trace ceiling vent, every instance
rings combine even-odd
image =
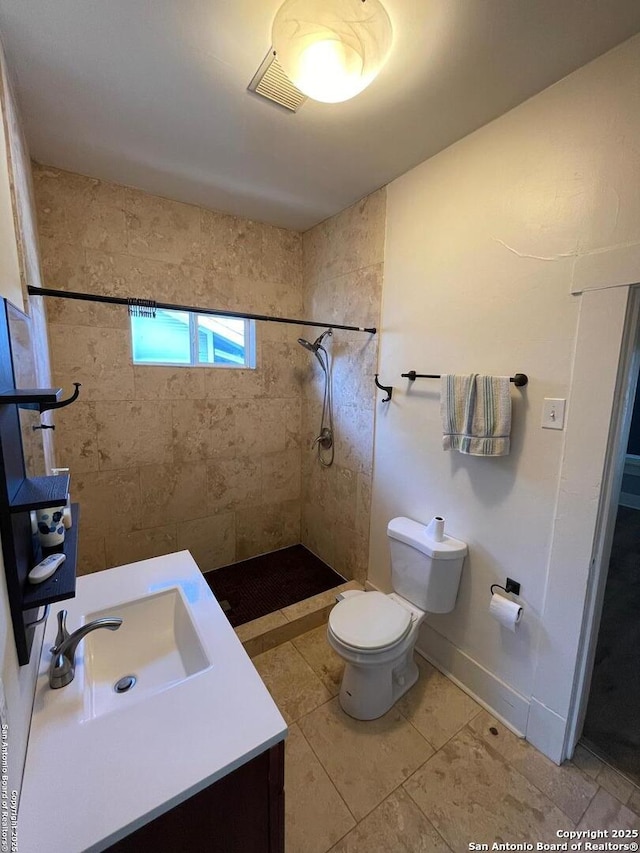
[[[297,112],[299,108],[308,98],[296,88],[286,75],[279,63],[274,50],[270,49],[250,83],[247,89],[293,112]]]

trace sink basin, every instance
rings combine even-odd
[[[85,622],[108,616],[121,617],[124,621],[117,631],[95,630],[83,640],[84,673],[84,719],[89,720],[128,706],[132,703],[174,686],[211,666],[179,588],[172,587],[137,599],[86,614]],[[134,676],[134,684],[130,686],[127,676]],[[119,682],[119,688],[124,692],[117,692],[115,686]]]

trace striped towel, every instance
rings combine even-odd
[[[441,379],[441,413],[443,432],[443,450],[457,450],[464,454],[480,456],[507,456],[510,450],[511,402],[509,377],[473,375],[443,375]]]

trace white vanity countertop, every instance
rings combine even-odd
[[[78,853],[103,849],[222,777],[286,737],[287,726],[188,551],[184,551],[78,578],[76,598],[53,605],[47,622],[34,705],[18,821],[18,848],[21,853]],[[83,642],[78,646],[75,681],[63,688],[52,691],[47,684],[51,649],[57,632],[56,612],[64,607],[68,610],[67,627],[70,633],[83,623],[83,615],[117,605],[134,597],[180,586],[211,666],[176,685],[102,716],[87,720],[85,711]]]

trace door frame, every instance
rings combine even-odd
[[[586,714],[604,601],[604,597],[626,456],[626,452],[640,368],[640,285],[630,287],[617,376],[600,496],[581,634],[564,748],[564,757],[570,758],[581,735]]]
[[[595,625],[601,614],[596,608],[602,582],[602,560],[596,555],[603,550],[602,521],[607,498],[610,502],[612,480],[610,442],[616,431],[611,427],[619,405],[629,364],[630,319],[636,315],[630,309],[640,266],[640,250],[633,277],[625,282],[617,268],[610,278],[600,275],[598,284],[575,282],[571,292],[581,296],[571,380],[571,389],[559,476],[536,663],[525,736],[538,749],[558,764],[571,757],[579,734],[579,721],[591,672],[588,665]]]

